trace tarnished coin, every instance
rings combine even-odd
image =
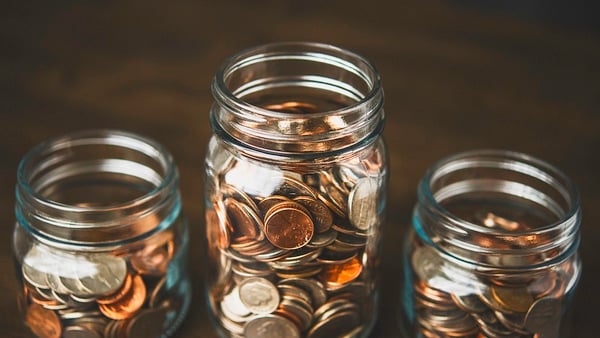
[[[377,181],[372,178],[366,177],[358,180],[348,197],[348,204],[349,212],[348,217],[351,223],[357,228],[363,230],[367,230],[372,225],[376,223],[377,213],[376,203],[377,197]]]
[[[526,287],[505,287],[496,285],[492,285],[490,288],[492,296],[495,302],[508,311],[524,313],[528,311],[534,301],[533,297]]]
[[[122,320],[130,317],[141,308],[145,301],[146,297],[146,287],[144,282],[140,275],[137,275],[132,278],[132,285],[129,291],[122,297],[109,304],[99,304],[100,311],[108,318],[116,320]]]
[[[279,306],[280,296],[277,287],[265,278],[255,277],[243,280],[239,285],[239,296],[242,303],[252,312],[258,314],[266,314],[271,313]]]
[[[170,241],[156,245],[152,244],[146,245],[143,249],[138,251],[130,257],[130,265],[140,274],[145,275],[160,276],[166,274],[168,266],[170,263],[174,253],[174,243],[171,239]]]
[[[298,196],[293,200],[301,204],[308,209],[308,210],[313,217],[315,228],[316,233],[323,233],[329,230],[333,223],[333,216],[331,212],[327,206],[322,202],[316,199],[312,198],[308,196]]]
[[[293,322],[288,319],[278,315],[265,315],[253,319],[245,324],[243,333],[246,338],[263,338],[267,337],[272,338],[300,338],[300,332],[297,326]]]
[[[287,196],[309,196],[317,199],[316,192],[312,188],[303,182],[288,176],[284,176],[276,179],[282,180],[279,186],[276,190],[276,194]]]
[[[298,208],[286,207],[284,208],[279,208],[268,216],[265,220],[265,231],[267,239],[275,246],[279,248],[291,250],[300,248],[306,245],[312,239],[314,232],[314,225],[310,216],[305,212]]]
[[[525,320],[525,328],[531,332],[536,333],[538,338],[554,338],[559,337],[559,333],[561,318],[562,303],[560,298],[546,297],[545,298],[541,298],[534,302],[527,313]]]
[[[343,311],[334,314],[325,320],[320,321],[314,324],[312,328],[308,331],[307,336],[309,338],[327,338],[334,337],[345,334],[355,329],[360,323],[358,313],[353,311]]]
[[[95,329],[95,328],[88,325],[71,325],[64,328],[62,338],[103,338],[103,334]]]
[[[27,309],[25,321],[33,333],[38,337],[51,338],[61,338],[62,326],[59,317],[54,311],[46,309],[40,305],[36,304],[31,304]]]
[[[160,307],[158,308],[152,308],[143,310],[129,320],[126,326],[127,337],[159,338],[163,336],[163,327],[166,317],[166,309]]]

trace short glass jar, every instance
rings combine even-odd
[[[16,222],[13,239],[17,278],[20,285],[18,303],[26,324],[34,336],[42,338],[77,337],[165,337],[173,334],[186,314],[190,301],[190,286],[186,267],[188,240],[187,224],[181,212],[181,200],[178,188],[178,172],[172,157],[163,146],[151,140],[131,133],[109,130],[94,130],[74,133],[51,139],[36,146],[25,155],[18,168],[16,192]]]
[[[206,227],[208,259],[207,286],[209,309],[221,337],[366,337],[375,322],[378,298],[377,277],[387,178],[386,154],[381,135],[383,124],[383,95],[378,74],[371,64],[356,54],[328,45],[313,43],[281,43],[257,47],[240,53],[227,60],[216,74],[212,87],[215,102],[209,116],[214,133],[209,143],[206,161]]]
[[[412,223],[404,247],[404,276],[402,321],[406,337],[569,337],[569,309],[581,272],[581,264],[577,253],[581,215],[578,193],[572,182],[561,172],[550,164],[522,153],[494,150],[481,150],[457,154],[441,160],[427,171],[418,188],[418,202],[414,209]]]

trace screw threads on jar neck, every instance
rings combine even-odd
[[[362,143],[370,143],[381,131],[383,124],[383,94],[378,73],[369,62],[354,53],[328,45],[312,43],[278,43],[259,47],[242,52],[229,59],[216,74],[212,84],[212,91],[216,102],[211,111],[211,122],[215,132],[231,143],[241,145],[250,151],[267,152],[277,155],[306,155],[318,153],[322,157],[323,153],[333,152]]]
[[[18,222],[40,240],[55,245],[102,245],[114,245],[151,232],[178,215],[181,207],[177,184],[178,174],[171,155],[160,145],[151,140],[129,133],[110,130],[91,130],[66,135],[49,140],[35,147],[26,154],[18,167],[15,210]]]
[[[418,187],[418,202],[413,213],[414,225],[417,233],[427,242],[460,261],[492,268],[516,268],[541,266],[560,261],[571,254],[578,246],[581,214],[577,190],[571,181],[561,172],[549,164],[524,154],[514,152],[494,150],[479,150],[455,155],[437,162],[426,174]]]

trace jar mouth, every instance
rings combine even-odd
[[[63,135],[50,139],[35,146],[24,157],[18,165],[16,195],[17,201],[15,211],[19,222],[41,238],[72,243],[110,243],[122,241],[145,233],[159,226],[175,203],[173,193],[177,188],[178,174],[171,155],[163,146],[152,140],[132,133],[115,130],[88,130]]]
[[[457,154],[440,160],[427,171],[419,186],[419,206],[414,209],[417,222],[430,239],[444,251],[462,260],[485,265],[509,267],[529,266],[543,263],[567,255],[578,246],[581,211],[577,188],[565,174],[546,162],[522,153],[503,150],[475,150]]]
[[[325,44],[309,42],[284,42],[264,45],[245,50],[227,59],[217,72],[211,86],[216,105],[211,112],[211,121],[215,129],[247,146],[279,153],[304,153],[334,151],[358,142],[376,131],[383,118],[383,94],[377,70],[365,58],[347,50]]]

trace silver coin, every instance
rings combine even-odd
[[[104,335],[90,327],[82,325],[72,325],[64,328],[62,335],[63,338],[103,338]]]
[[[353,311],[342,311],[344,312],[339,312],[333,315],[326,320],[316,322],[316,324],[308,331],[307,336],[309,338],[327,338],[339,336],[355,330],[360,323],[358,313]]]
[[[118,290],[123,284],[127,275],[127,267],[126,262],[123,258],[105,254],[96,254],[98,255],[89,256],[88,260],[93,268],[86,271],[80,270],[77,271],[79,277],[83,288],[74,293],[84,295],[104,295],[112,293]]]
[[[239,287],[239,295],[242,303],[252,312],[258,314],[267,314],[273,312],[279,306],[280,296],[278,290],[271,282],[266,279],[258,277],[254,277],[243,280]]]
[[[361,230],[367,230],[371,225],[376,223],[377,219],[377,208],[376,204],[378,187],[376,179],[366,177],[359,179],[354,187],[348,196],[348,206],[349,210],[348,217],[353,226]]]
[[[283,317],[275,315],[265,315],[253,319],[245,324],[243,334],[248,338],[300,338],[300,331],[293,322]]]
[[[327,293],[323,284],[315,279],[301,278],[289,278],[280,281],[279,284],[282,285],[294,285],[299,287],[309,292],[311,297],[311,301],[312,305],[315,309],[320,307],[326,302],[327,298]]]

